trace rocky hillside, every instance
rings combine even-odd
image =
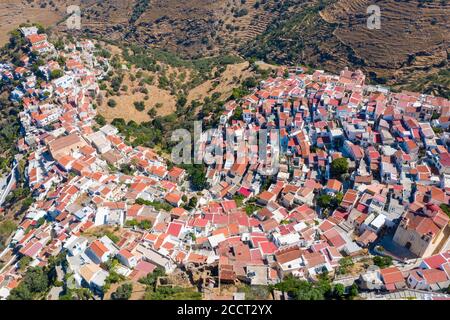
[[[85,32],[116,40],[159,47],[189,58],[195,58],[238,51],[248,57],[256,57],[271,62],[287,64],[301,63],[336,71],[346,66],[363,69],[375,83],[395,84],[400,89],[419,89],[441,95],[448,95],[448,84],[442,76],[442,69],[446,73],[450,46],[448,17],[450,13],[450,2],[441,0],[313,0],[200,0],[143,0],[113,1],[83,0],[83,27]],[[381,30],[371,30],[367,28],[367,6],[377,4],[381,10]]]
[[[395,85],[399,89],[413,89],[448,96],[449,91],[447,75],[449,71],[448,64],[450,41],[450,2],[445,0],[202,0],[78,0],[82,7],[82,33],[106,39],[115,40],[123,44],[137,44],[170,51],[184,58],[194,58],[239,53],[247,57],[254,57],[281,64],[308,64],[334,72],[346,66],[363,69],[374,83]],[[0,6],[0,14],[17,19],[9,18],[8,25],[15,21],[28,22],[48,11],[48,21],[43,21],[46,25],[58,19],[65,11],[60,0],[4,0]],[[374,4],[381,8],[381,30],[371,30],[367,28],[367,7]],[[54,30],[67,31],[63,22]],[[19,8],[23,14],[14,14]]]
[[[381,28],[372,30],[367,28],[367,7],[374,2],[367,0],[325,0],[310,2],[308,6],[299,12],[285,14],[282,19],[274,23],[251,43],[243,48],[242,52],[248,56],[253,56],[280,63],[303,63],[322,67],[334,72],[348,65],[363,69],[374,82],[394,84],[399,88],[422,90],[448,96],[448,82],[441,76],[448,66],[450,39],[448,17],[450,13],[450,5],[449,1],[431,0],[380,0],[375,2],[381,9]],[[423,77],[431,77],[439,82],[423,81]],[[425,84],[418,88],[417,82]]]
[[[83,28],[85,32],[105,36],[111,39],[156,46],[176,52],[184,57],[195,57],[218,54],[222,51],[230,51],[236,49],[243,43],[254,38],[265,30],[270,23],[289,8],[293,9],[306,1],[264,0],[190,0],[186,1],[172,0],[131,0],[127,1],[119,0],[104,1],[94,0],[82,0],[83,10]]]

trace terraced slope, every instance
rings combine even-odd
[[[272,62],[287,64],[301,63],[316,66],[334,72],[346,66],[363,69],[375,83],[395,84],[399,88],[414,89],[444,95],[450,90],[446,76],[449,72],[448,63],[450,40],[450,1],[446,0],[203,0],[78,0],[83,9],[82,26],[84,33],[124,43],[145,45],[171,51],[184,58],[194,58],[239,52],[248,57],[256,57]],[[8,24],[38,20],[51,24],[60,19],[65,11],[66,0],[5,0],[0,2],[0,17],[6,17],[8,22],[0,21],[0,27],[8,28]],[[377,4],[381,10],[381,30],[371,30],[367,28],[367,6]],[[57,30],[65,31],[65,24],[60,24]],[[42,12],[49,14],[42,18]]]
[[[371,30],[367,28],[367,7],[374,2],[367,0],[331,0],[329,1],[315,1],[299,12],[291,13],[283,20],[273,24],[250,45],[244,46],[242,52],[248,56],[254,56],[281,63],[304,63],[323,67],[329,70],[336,71],[347,65],[361,68],[369,74],[374,82],[395,84],[400,88],[409,88],[413,86],[427,92],[445,93],[448,83],[439,81],[444,77],[434,77],[439,83],[426,83],[423,78],[432,76],[443,70],[447,70],[450,44],[450,5],[449,1],[433,0],[426,1],[404,0],[380,0],[375,2],[381,8],[381,30]],[[416,87],[419,82],[425,85],[420,88]]]
[[[92,0],[82,0],[83,12],[83,31],[112,39],[151,45],[177,52],[184,57],[196,57],[217,54],[221,52],[236,49],[243,43],[254,38],[265,30],[269,24],[288,8],[293,8],[307,0],[188,0],[184,1],[174,0],[112,0],[108,1]]]
[[[329,23],[335,23],[340,24],[334,34],[340,41],[349,46],[355,51],[356,55],[365,61],[366,67],[378,69],[381,76],[388,76],[392,73],[389,69],[401,69],[393,72],[394,77],[414,72],[429,71],[429,68],[437,67],[446,62],[450,43],[450,3],[446,1],[399,1],[383,0],[375,2],[381,8],[381,30],[369,30],[366,26],[366,21],[365,9],[373,2],[368,0],[341,0],[325,9],[321,16]],[[388,70],[384,75],[382,69]]]

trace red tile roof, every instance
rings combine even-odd
[[[96,240],[91,243],[90,248],[98,258],[102,258],[104,255],[105,254],[109,252],[109,251],[106,247],[101,241],[97,240]]]

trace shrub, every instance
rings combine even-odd
[[[94,119],[95,119],[95,120],[100,126],[104,126],[106,124],[106,120],[105,119],[102,115],[98,114],[99,115],[96,115]]]
[[[52,80],[55,79],[57,79],[63,76],[64,75],[63,71],[58,69],[59,70],[55,70],[51,71],[51,75],[50,76]]]
[[[115,108],[117,106],[117,102],[115,100],[111,99],[109,99],[107,103],[107,105],[111,108]]]
[[[39,267],[35,267],[28,270],[27,271],[23,279],[17,287],[11,290],[8,300],[31,300],[44,293],[48,290],[49,286],[49,279],[48,281],[49,274]]]
[[[148,112],[148,115],[152,118],[156,117],[157,113],[156,109],[155,108],[151,108]]]
[[[111,299],[114,300],[129,300],[131,296],[132,292],[132,284],[127,283],[122,285],[113,293],[112,292]]]
[[[141,112],[145,110],[145,105],[143,101],[138,101],[140,102],[134,102],[134,105],[137,110]]]
[[[234,13],[234,17],[236,17],[236,18],[244,16],[248,14],[248,10],[245,8],[243,8],[239,10]]]
[[[24,270],[25,270],[27,266],[31,263],[32,260],[33,259],[27,256],[25,256],[21,258],[18,263],[19,270],[23,271]]]
[[[354,265],[353,261],[351,257],[343,257],[339,262],[338,274],[344,274],[348,273],[350,268]]]
[[[147,230],[151,229],[152,225],[151,221],[147,220],[141,220],[143,221],[139,222],[138,226],[142,229]]]
[[[388,256],[375,256],[373,259],[374,264],[381,268],[385,268],[391,266],[392,264],[392,257]]]
[[[348,171],[348,162],[346,158],[339,158],[332,161],[330,169],[331,171],[331,175],[334,177],[339,177],[343,174],[347,173]]]

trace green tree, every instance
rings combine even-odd
[[[375,256],[373,259],[374,264],[381,268],[385,268],[391,266],[392,264],[392,257],[388,256]]]
[[[350,288],[349,295],[349,299],[353,299],[358,296],[359,292],[358,287],[354,282]]]
[[[157,210],[163,210],[168,211],[172,210],[173,207],[169,204],[164,202],[152,201],[145,200],[141,198],[137,198],[139,199],[136,199],[135,203],[141,205],[146,205],[154,207]]]
[[[106,270],[109,271],[114,271],[116,267],[120,264],[119,260],[115,258],[109,258],[106,262],[102,263],[101,262],[101,267]]]
[[[50,77],[53,81],[53,79],[57,79],[63,76],[64,74],[62,70],[56,69],[58,70],[55,70],[51,71]]]
[[[178,112],[182,112],[184,107],[186,106],[187,100],[186,96],[184,95],[180,95],[177,100],[176,105],[176,107]]]
[[[242,120],[243,110],[241,106],[237,106],[235,110],[234,111],[233,116],[230,118],[233,120]]]
[[[75,296],[77,300],[90,300],[93,298],[93,294],[92,291],[86,288],[80,288],[75,290]]]
[[[200,165],[194,164],[196,165],[191,165],[185,166],[186,171],[187,170],[190,181],[193,187],[197,190],[202,190],[207,188],[208,186],[205,169],[204,165]]]
[[[19,286],[11,290],[9,297],[8,295],[8,300],[31,300],[33,299],[33,295],[30,291],[27,286],[19,285]]]
[[[109,99],[107,103],[107,105],[111,108],[115,108],[117,106],[117,102],[113,99]]]
[[[340,274],[344,274],[348,273],[350,268],[354,265],[354,263],[351,257],[345,257],[340,260],[339,259],[339,264],[338,273]]]
[[[438,127],[432,127],[432,131],[433,130],[435,134],[439,134],[443,133],[444,130],[442,128]]]
[[[144,111],[145,109],[145,103],[142,101],[138,101],[140,102],[134,102],[134,107],[135,105],[136,110],[140,111]]]
[[[47,272],[43,268],[39,267],[34,267],[28,269],[25,275],[19,285],[11,291],[8,297],[9,300],[31,300],[40,295],[45,294],[49,287],[49,276]]]
[[[105,280],[105,284],[103,288],[103,292],[107,292],[109,289],[111,284],[116,283],[117,283],[124,280],[125,278],[124,276],[120,274],[113,270],[110,270],[110,272],[108,276]]]
[[[331,280],[329,275],[328,272],[326,272],[318,275],[319,280],[315,284],[315,285],[320,291],[324,296],[324,297],[328,297],[332,296],[333,289],[332,286]]]
[[[100,126],[104,126],[106,124],[106,120],[103,115],[97,114],[99,115],[96,115],[94,119],[95,119],[95,120]]]
[[[343,299],[345,294],[345,288],[343,284],[338,283],[338,284],[335,285],[333,291],[333,296],[337,299]]]
[[[450,206],[444,203],[439,206],[444,212],[445,213],[450,217]]]
[[[189,201],[189,202],[187,206],[190,209],[195,208],[197,205],[198,201],[197,197],[194,196],[190,198]]]
[[[261,208],[259,207],[253,203],[246,203],[245,208],[246,214],[250,216],[256,211]]]
[[[433,111],[431,120],[439,119],[441,115],[435,111]]]
[[[147,220],[143,220],[139,223],[139,227],[142,229],[147,230],[151,229],[152,225],[151,221]]]
[[[334,199],[334,205],[337,207],[342,201],[344,196],[342,192],[337,192]]]
[[[297,300],[323,300],[327,298],[332,296],[332,289],[330,280],[328,276],[326,275],[321,276],[318,282],[315,283],[298,279],[290,275],[275,285],[274,288],[287,293],[292,297]]]
[[[339,192],[334,197],[330,195],[326,194],[319,195],[317,198],[317,204],[321,209],[328,210],[333,210],[337,208],[341,202],[343,197],[343,194]]]
[[[111,87],[115,93],[119,91],[123,80],[123,76],[117,76],[113,78],[112,77],[111,83]]]
[[[344,174],[348,172],[348,160],[345,158],[340,158],[333,160],[331,164],[330,169],[331,176],[337,178]]]
[[[111,299],[114,300],[129,300],[131,296],[133,287],[131,283],[127,283],[122,285],[113,293],[112,292]]]
[[[75,289],[70,289],[63,295],[59,297],[59,300],[90,300],[93,298],[93,294],[89,289],[85,288],[79,288]]]
[[[138,226],[139,224],[139,222],[135,219],[130,219],[132,220],[127,220],[125,223],[126,226],[131,227]]]
[[[33,267],[27,271],[26,275],[24,278],[24,284],[28,287],[31,292],[36,293],[44,292],[48,287],[49,285],[48,276],[41,267]]]
[[[139,279],[139,282],[153,289],[155,288],[158,277],[162,277],[166,275],[164,269],[160,267],[156,267],[153,271],[152,273],[146,274],[148,275],[144,277]]]
[[[234,199],[238,207],[241,207],[243,203],[243,200],[246,198],[241,194],[235,194],[233,197],[233,201]]]
[[[196,291],[195,288],[185,288],[174,286],[176,287],[168,287],[164,286],[158,288],[153,291],[150,290],[146,292],[145,297],[146,300],[201,300],[202,296],[200,292]]]
[[[318,196],[317,200],[317,204],[320,208],[325,209],[330,208],[333,197],[327,194],[323,194],[319,196]]]
[[[18,264],[19,270],[24,271],[28,266],[32,260],[33,259],[28,256],[24,256],[19,260]]]
[[[120,171],[123,173],[127,175],[131,175],[133,174],[133,170],[130,164],[126,163],[120,165]]]
[[[155,108],[151,108],[151,110],[150,108],[147,114],[152,118],[155,118],[157,116],[157,112]]]
[[[4,238],[6,239],[10,234],[16,230],[17,226],[13,221],[9,220],[4,220],[6,221],[0,222],[0,241],[3,237]]]

